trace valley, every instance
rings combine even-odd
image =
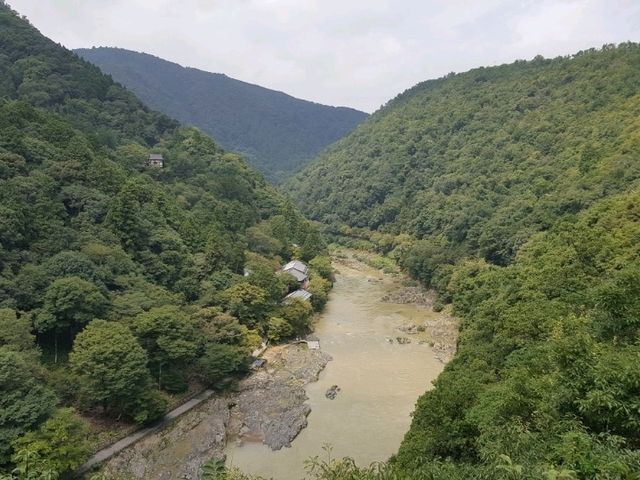
[[[372,114],[307,102],[221,75],[198,71],[129,50],[105,48],[71,50],[42,34],[28,19],[0,0],[0,480],[68,480],[98,450],[133,432],[126,448],[106,450],[104,466],[83,473],[86,480],[176,479],[209,480],[392,480],[632,480],[640,471],[640,43],[625,40],[547,58],[541,55],[424,80],[394,97]],[[384,48],[360,49],[381,39],[368,29],[395,28],[388,18],[367,26],[345,9],[350,23],[316,22],[327,9],[315,2],[309,25],[285,41],[286,59],[252,57],[253,74],[277,73],[284,80],[341,90],[340,75],[355,69],[353,99],[383,77],[400,91],[400,73],[376,71],[410,51],[385,36]],[[343,59],[334,72],[297,49],[325,26],[332,40],[359,30],[364,25],[357,61]],[[271,35],[288,29],[297,10],[276,2],[234,2],[234,12],[265,10],[260,29],[239,32],[241,43],[253,38],[256,52]],[[194,9],[181,7],[179,15],[144,11],[144,17],[175,21],[192,19]],[[147,30],[157,45],[174,48],[192,32],[180,37]],[[207,51],[244,63],[247,55],[233,55],[233,44],[217,42]],[[203,16],[224,13],[223,2],[197,3]],[[311,78],[301,65],[308,61],[324,78]],[[591,19],[598,22],[616,10],[607,6]],[[354,45],[340,41],[340,55],[353,54]],[[146,20],[116,37],[150,26]],[[117,7],[96,2],[90,12]],[[116,17],[103,31],[123,25]],[[422,55],[402,59],[406,67]],[[221,32],[207,27],[205,37]]]
[[[332,457],[352,456],[359,464],[383,461],[396,451],[407,428],[415,401],[437,376],[455,349],[457,322],[447,315],[433,312],[429,303],[392,303],[384,298],[400,295],[406,288],[403,284],[407,279],[397,275],[385,274],[355,259],[353,251],[341,251],[332,264],[336,270],[336,282],[325,311],[319,316],[314,328],[321,345],[321,350],[309,350],[306,345],[293,344],[268,348],[263,356],[267,363],[238,384],[237,391],[217,394],[157,433],[152,433],[106,462],[103,471],[110,476],[130,475],[136,478],[174,479],[198,476],[202,464],[213,458],[226,458],[227,465],[249,473],[285,480],[299,480],[305,476],[305,460],[320,454],[324,445],[331,445]],[[333,401],[325,395],[332,385],[338,385],[339,390]],[[449,352],[438,359],[437,351]]]

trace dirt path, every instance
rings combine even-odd
[[[84,470],[101,462],[106,478],[121,478],[165,480],[200,478],[201,465],[213,458],[222,459],[229,439],[235,442],[263,442],[275,450],[289,445],[306,425],[310,407],[306,402],[305,385],[314,382],[331,357],[319,350],[309,350],[305,343],[272,347],[263,354],[268,363],[238,383],[237,391],[201,398],[193,405],[184,405],[181,411],[171,413],[172,418],[131,436],[94,456]]]
[[[193,409],[209,398],[214,394],[214,390],[205,390],[205,391],[171,411],[166,414],[163,419],[151,426],[140,430],[95,453],[91,458],[77,470],[77,474],[81,475],[91,470],[94,466],[98,465],[124,450],[148,435],[164,428],[177,418]]]

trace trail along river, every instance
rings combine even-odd
[[[424,305],[384,303],[381,298],[402,288],[398,277],[383,274],[352,259],[335,262],[337,271],[335,285],[326,308],[315,326],[315,334],[319,337],[322,349],[333,357],[317,381],[308,385],[306,391],[311,409],[307,425],[289,447],[274,452],[261,443],[244,442],[241,446],[230,440],[226,452],[228,465],[235,465],[245,472],[279,480],[298,480],[305,476],[304,461],[314,455],[326,456],[322,449],[325,444],[331,445],[333,458],[350,456],[360,465],[385,460],[396,452],[410,424],[410,415],[419,396],[431,387],[431,383],[445,367],[427,341],[428,333],[405,334],[398,327],[413,325],[421,325],[438,320],[441,316]],[[341,389],[334,401],[325,397],[325,393],[333,385],[338,385]],[[410,338],[411,344],[398,344],[396,337]]]

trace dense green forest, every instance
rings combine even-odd
[[[334,144],[288,185],[304,212],[327,224],[346,225],[395,235],[402,233],[431,240],[425,248],[444,249],[446,257],[481,256],[491,263],[507,264],[532,233],[548,229],[559,218],[579,212],[600,198],[625,190],[640,174],[638,124],[640,109],[640,45],[624,44],[549,60],[541,58],[490,68],[481,68],[422,83],[391,101],[346,138]]]
[[[80,56],[96,65],[133,92],[148,105],[181,121],[199,128],[220,142],[222,146],[240,153],[272,181],[281,181],[303,166],[322,150],[345,135],[367,118],[367,114],[350,108],[327,106],[295,98],[283,93],[240,81],[227,76],[184,67],[151,55],[118,48],[101,47],[75,50]]]
[[[640,347],[640,193],[640,45],[624,44],[550,60],[539,57],[531,61],[475,70],[423,83],[397,97],[349,136],[331,147],[290,183],[304,211],[328,224],[328,232],[344,241],[385,252],[425,285],[435,288],[462,321],[457,355],[417,405],[412,424],[397,455],[385,464],[360,469],[345,459],[319,465],[317,478],[506,479],[633,479],[640,473]]]
[[[449,302],[461,322],[458,352],[429,391],[418,400],[411,427],[397,454],[387,462],[363,468],[346,459],[309,461],[311,479],[637,479],[640,466],[640,45],[622,44],[551,60],[542,59],[476,70],[420,84],[392,101],[323,154],[288,185],[305,212],[324,223],[329,236],[387,254],[412,275],[439,293],[439,303]],[[331,268],[320,232],[237,155],[225,151],[206,135],[151,110],[97,68],[49,40],[0,1],[0,479],[64,479],[95,449],[97,425],[146,424],[161,416],[171,403],[203,387],[218,387],[245,370],[250,353],[265,338],[276,341],[307,331],[314,310],[322,309],[331,285]],[[281,263],[295,257],[310,263],[312,302],[282,302],[283,295],[299,286],[293,277],[276,274]],[[204,467],[204,478],[248,479],[214,462]],[[151,168],[146,161],[151,152],[164,155],[165,168]]]
[[[454,299],[455,313],[462,318],[461,337],[457,355],[435,382],[435,388],[419,399],[412,424],[397,455],[389,462],[361,468],[348,459],[314,460],[309,478],[343,480],[411,480],[637,479],[640,471],[640,294],[640,190],[635,190],[600,201],[576,217],[563,219],[548,231],[535,235],[522,246],[514,263],[505,267],[492,265],[479,258],[459,263],[447,288]],[[249,478],[237,472],[229,472],[228,480]]]
[[[314,308],[321,308],[329,288],[331,272],[320,235],[294,207],[236,154],[226,152],[199,130],[180,126],[175,120],[147,109],[141,102],[94,66],[46,38],[5,4],[0,2],[0,476],[23,479],[54,479],[75,469],[90,454],[93,425],[113,421],[144,424],[158,418],[179,395],[207,386],[217,387],[221,380],[245,369],[251,351],[266,337],[277,339],[306,331]],[[314,302],[282,302],[283,295],[299,286],[293,276],[275,274],[282,262],[296,256],[310,263]],[[149,152],[164,154],[165,168],[147,167]]]

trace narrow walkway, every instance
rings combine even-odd
[[[97,465],[105,461],[135,443],[149,434],[163,428],[180,416],[194,408],[209,398],[214,394],[214,390],[205,390],[205,391],[171,411],[166,414],[161,420],[149,427],[139,430],[132,434],[101,450],[96,453],[76,471],[77,475],[81,475],[87,472]]]

